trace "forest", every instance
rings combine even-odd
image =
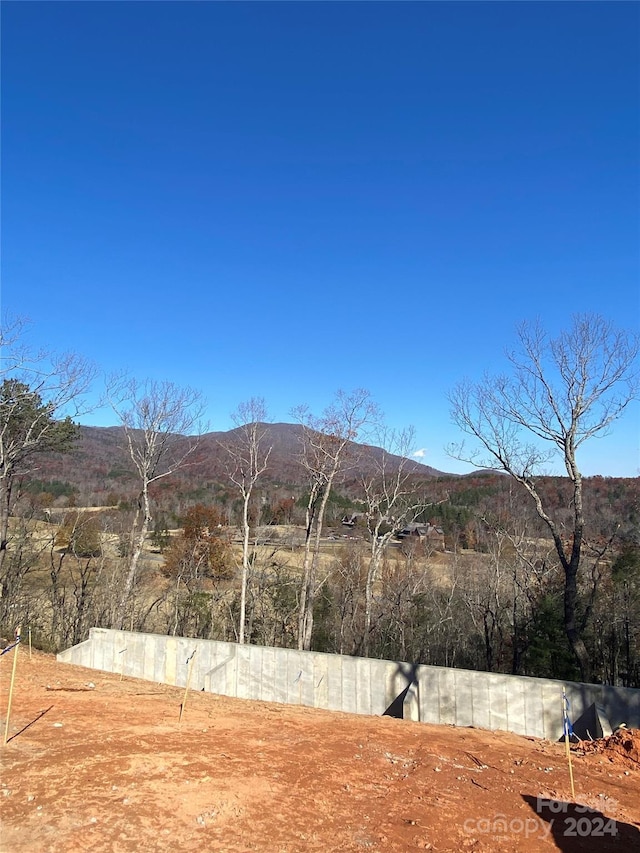
[[[632,380],[638,345],[615,335],[602,318],[584,318],[550,349],[564,393],[553,392],[542,358],[543,338],[522,330],[521,343],[528,370],[517,360],[508,383],[458,387],[451,396],[453,418],[487,453],[473,458],[477,473],[460,477],[435,471],[412,460],[413,429],[391,430],[367,390],[341,391],[320,415],[302,407],[292,412],[294,424],[269,424],[265,400],[254,397],[238,406],[230,432],[202,434],[198,427],[203,402],[197,392],[168,383],[119,377],[109,385],[109,398],[121,425],[104,429],[78,426],[83,396],[95,376],[81,358],[27,353],[20,343],[20,329],[4,329],[0,405],[0,628],[6,639],[21,624],[40,648],[55,651],[85,639],[93,626],[221,639],[509,673],[640,687],[640,563],[638,478],[582,477],[577,460],[580,443],[610,426],[637,389]],[[544,475],[544,441],[561,454],[567,476]],[[533,430],[539,444],[525,443],[515,428]]]

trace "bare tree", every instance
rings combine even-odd
[[[21,337],[24,327],[22,322],[0,328],[0,597],[5,583],[3,572],[8,544],[9,519],[14,495],[14,487],[19,478],[32,471],[37,456],[45,452],[69,450],[79,433],[72,419],[87,411],[83,398],[94,376],[94,370],[88,362],[74,354],[57,354],[42,350],[34,351],[25,344]]]
[[[369,650],[374,592],[383,556],[392,538],[409,523],[413,521],[424,507],[424,501],[415,498],[411,477],[415,466],[408,457],[415,446],[415,430],[411,427],[399,432],[382,427],[374,437],[375,444],[382,449],[380,453],[373,453],[369,461],[372,471],[363,477],[363,485],[370,542],[370,554],[365,587],[365,614],[362,650],[365,657],[369,655]]]
[[[267,409],[263,398],[252,398],[246,402],[241,403],[232,416],[236,428],[227,439],[219,442],[228,455],[227,475],[239,491],[242,499],[242,525],[243,537],[241,587],[238,638],[240,645],[245,642],[246,605],[248,579],[251,559],[250,550],[250,501],[258,479],[266,471],[272,447],[266,443],[267,426]]]
[[[61,526],[49,537],[49,572],[51,581],[48,592],[51,609],[50,640],[55,649],[75,644],[87,638],[89,626],[96,624],[96,600],[102,592],[98,581],[104,570],[106,561],[102,546],[103,532],[102,520],[96,514],[75,511],[67,513]]]
[[[203,407],[200,393],[188,387],[184,388],[167,381],[160,382],[149,380],[142,382],[126,377],[116,377],[109,380],[107,394],[110,403],[124,430],[128,452],[138,475],[140,491],[132,528],[128,570],[118,600],[116,615],[117,626],[123,628],[142,552],[152,519],[149,489],[151,484],[174,473],[186,464],[198,445]]]
[[[532,639],[532,631],[542,603],[555,589],[559,569],[554,546],[547,539],[539,538],[539,518],[530,519],[531,507],[521,503],[527,496],[524,491],[513,493],[510,485],[506,501],[496,514],[487,507],[481,515],[487,552],[484,562],[485,570],[480,578],[476,595],[476,604],[480,601],[485,630],[486,668],[491,670],[495,654],[487,644],[492,632],[488,630],[489,624],[497,628],[504,619],[504,630],[511,653],[510,669],[512,674],[520,673]],[[463,585],[463,596],[469,604],[469,583]],[[490,613],[492,599],[498,606]],[[471,571],[469,580],[475,580]]]
[[[338,654],[355,654],[362,637],[361,612],[361,593],[364,570],[363,550],[358,542],[350,542],[338,550],[332,568],[332,592],[335,603],[336,619],[334,646]]]
[[[592,673],[591,661],[582,635],[589,615],[589,606],[579,611],[579,580],[586,538],[582,476],[577,457],[578,451],[587,440],[606,433],[638,393],[637,357],[639,349],[638,337],[616,329],[600,316],[576,315],[570,328],[554,339],[549,338],[538,323],[521,325],[518,330],[519,349],[508,354],[512,369],[511,374],[485,378],[477,384],[465,382],[456,387],[450,398],[452,417],[459,428],[475,440],[476,447],[466,450],[464,443],[450,448],[451,455],[480,467],[488,467],[505,471],[519,483],[533,501],[537,514],[549,530],[564,574],[564,628],[584,681],[590,681]],[[555,457],[560,458],[571,483],[571,519],[567,530],[538,487],[535,476]]]
[[[306,529],[298,626],[298,648],[310,651],[313,626],[313,609],[318,589],[317,574],[320,543],[328,500],[339,473],[347,463],[352,443],[359,439],[364,428],[378,420],[378,409],[371,399],[369,392],[363,389],[358,389],[348,394],[339,390],[334,401],[319,418],[310,415],[305,406],[294,410],[294,414],[303,426],[301,464],[308,474],[309,492],[306,514]]]

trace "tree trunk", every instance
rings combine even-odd
[[[313,611],[317,590],[316,577],[318,556],[325,512],[333,480],[332,476],[327,482],[322,498],[316,521],[313,550],[309,559],[305,553],[305,562],[309,562],[303,589],[304,596],[304,609],[301,604],[298,645],[299,649],[307,651],[311,650],[311,645],[313,626]]]
[[[315,508],[319,493],[320,486],[314,484],[311,489],[306,512],[306,526],[301,590],[298,615],[298,650],[304,650],[304,639],[306,635],[306,629],[308,609],[308,601],[311,595],[310,589],[314,581],[312,552],[311,546],[313,527],[316,516]]]
[[[572,560],[565,568],[564,613],[565,632],[577,661],[580,671],[582,681],[588,683],[592,680],[592,669],[590,657],[577,622],[577,569]]]
[[[370,650],[370,641],[373,601],[373,591],[377,578],[382,553],[382,549],[377,541],[377,529],[373,536],[372,549],[367,574],[365,589],[365,619],[363,641],[363,656],[368,658]]]
[[[241,589],[238,640],[238,644],[244,644],[245,640],[246,606],[247,590],[247,586],[249,567],[249,538],[250,532],[248,512],[248,506],[251,492],[247,492],[244,496],[243,505],[243,559],[242,564]]]
[[[127,614],[127,608],[136,579],[138,567],[151,521],[150,506],[147,485],[145,484],[141,497],[143,519],[139,531],[135,533],[136,522],[134,519],[134,529],[132,533],[132,539],[134,543],[128,570],[118,602],[116,621],[117,627],[124,631]]]
[[[11,486],[5,476],[0,479],[0,599],[4,596],[5,592],[4,575],[4,565],[7,552],[8,542],[8,537],[9,515],[11,496]]]

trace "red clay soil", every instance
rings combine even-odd
[[[620,729],[609,737],[592,741],[584,741],[574,748],[584,754],[597,754],[605,756],[613,763],[636,770],[640,768],[640,731]]]
[[[181,724],[179,720],[184,690],[59,663],[51,656],[20,648],[7,743],[1,750],[1,853],[117,853],[233,851],[413,851],[640,851],[640,732],[625,732],[606,742],[571,750],[576,792],[573,799],[564,745],[505,733],[431,725],[232,699],[190,691]],[[0,715],[4,734],[13,652],[0,658]]]

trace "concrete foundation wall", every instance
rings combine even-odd
[[[506,730],[515,733],[557,740],[563,733],[562,710],[562,687],[566,690],[574,730],[580,737],[600,737],[624,721],[628,727],[640,728],[640,690],[540,679],[285,649],[93,628],[88,640],[57,655],[59,661],[184,687],[191,667],[190,688],[234,697],[308,706],[359,714],[376,715],[388,714],[423,722]]]

